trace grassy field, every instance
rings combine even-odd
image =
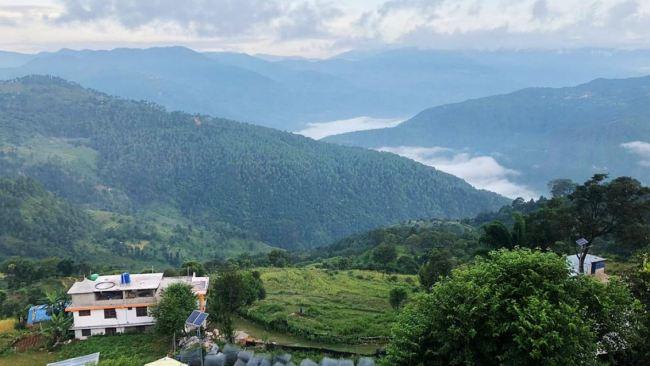
[[[0,333],[3,333],[8,332],[13,330],[15,325],[16,321],[15,319],[1,319],[0,322]]]
[[[410,295],[418,288],[416,277],[403,275],[386,275],[378,272],[357,270],[345,271],[336,271],[312,268],[260,268],[267,293],[266,299],[256,303],[247,312],[246,317],[269,328],[318,341],[353,344],[368,341],[373,337],[387,337],[397,312],[389,306],[388,297],[390,289],[396,287],[406,287]]]
[[[169,346],[165,340],[154,334],[129,334],[110,336],[96,336],[84,341],[74,341],[50,353],[42,350],[36,350],[25,352],[18,352],[8,351],[0,355],[0,365],[24,366],[43,365],[48,362],[67,359],[97,352],[101,353],[99,366],[139,366],[163,357],[167,354]]]

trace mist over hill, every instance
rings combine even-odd
[[[529,88],[512,93],[471,100],[427,109],[397,127],[343,134],[326,138],[327,141],[391,151],[466,178],[471,182],[475,179],[501,178],[501,188],[520,192],[543,193],[547,182],[556,178],[569,178],[582,182],[595,173],[607,172],[614,176],[632,176],[644,182],[650,182],[650,171],[648,167],[650,144],[650,77],[623,79],[599,79],[573,87],[557,88]]]

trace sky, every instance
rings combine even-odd
[[[241,0],[0,0],[0,49],[23,52],[53,51],[61,48],[84,49],[108,49],[118,47],[141,47],[171,45],[183,45],[197,50],[226,51],[320,58],[355,49],[378,49],[396,47],[410,47],[452,49],[509,49],[599,47],[612,48],[650,48],[650,0]]]

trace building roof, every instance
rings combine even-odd
[[[109,275],[99,276],[95,281],[85,278],[83,281],[75,282],[72,287],[68,290],[67,294],[78,294],[99,292],[106,291],[120,291],[129,290],[152,289],[157,289],[160,285],[163,277],[163,273],[146,273],[144,274],[130,274],[130,283],[126,284],[121,284],[121,275]]]
[[[31,306],[28,311],[27,318],[27,324],[30,325],[41,322],[51,320],[51,316],[47,314],[48,306],[46,305],[38,305],[34,306]]]
[[[97,365],[99,361],[100,353],[99,352],[87,355],[56,362],[52,363],[48,363],[47,366],[78,366]]]
[[[589,254],[587,254],[585,260],[584,265],[585,263],[585,268],[589,268],[590,267],[592,263],[602,262],[607,260],[604,258]],[[579,265],[579,258],[575,255],[570,255],[566,256],[568,262],[573,272],[578,273]]]

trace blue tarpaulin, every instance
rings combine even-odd
[[[49,321],[51,318],[47,313],[47,309],[48,309],[47,305],[37,305],[29,308],[28,312],[27,321],[27,325],[33,325],[37,323],[45,321]]]

